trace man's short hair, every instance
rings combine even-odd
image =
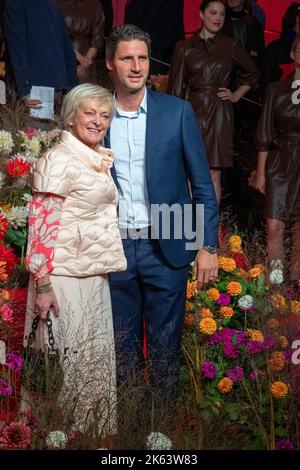
[[[134,25],[127,24],[123,25],[117,27],[113,29],[106,41],[106,57],[109,61],[113,59],[119,42],[124,41],[129,41],[136,40],[143,41],[147,45],[149,57],[151,52],[151,40],[149,34],[144,31],[138,27]]]

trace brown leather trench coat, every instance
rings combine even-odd
[[[204,41],[197,32],[193,37],[178,43],[175,48],[169,78],[168,90],[170,94],[190,101],[199,120],[210,166],[218,168],[232,166],[232,144],[234,125],[232,102],[221,100],[216,94],[220,87],[229,87],[230,78],[234,69],[238,68],[239,85],[247,85],[253,88],[257,87],[259,76],[259,71],[244,48],[234,39],[225,36],[221,33],[217,33],[214,37]]]
[[[300,99],[300,92],[291,87],[294,80],[292,75],[286,80],[270,84],[267,90],[263,107],[256,133],[256,143],[258,150],[269,151],[266,164],[265,207],[265,216],[269,218],[273,218],[285,221],[292,220],[300,221],[300,105],[292,102],[292,95],[295,93],[294,97]]]
[[[104,34],[105,18],[103,9],[99,0],[56,0],[62,9],[65,19],[70,39],[71,39],[74,49],[84,55],[85,55],[90,47],[100,50],[102,48],[104,40]],[[80,81],[86,82],[97,83],[96,63],[94,58],[93,62],[87,69],[84,77],[80,77]]]

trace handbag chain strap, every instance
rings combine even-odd
[[[52,320],[50,317],[49,311],[46,316],[46,324],[48,332],[48,339],[49,345],[51,349],[55,349],[54,348],[55,341],[52,328]],[[32,329],[28,337],[28,343],[30,346],[33,342],[35,338],[40,319],[40,315],[36,315],[32,323]]]

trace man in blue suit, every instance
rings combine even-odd
[[[179,375],[181,342],[185,311],[185,302],[189,263],[195,260],[194,275],[199,287],[214,280],[217,276],[218,208],[198,123],[190,104],[180,99],[148,90],[145,86],[149,70],[150,36],[135,26],[125,25],[113,30],[107,41],[106,62],[114,80],[117,110],[106,143],[113,149],[115,157],[112,173],[119,190],[119,223],[128,264],[126,272],[110,274],[110,281],[116,343],[118,384],[122,384],[135,373],[143,370],[143,325],[145,320],[150,379],[156,397],[166,403],[175,399]],[[194,242],[195,228],[198,232]]]

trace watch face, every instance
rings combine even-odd
[[[209,246],[203,246],[203,249],[212,254],[218,253],[217,252],[217,247],[208,245]]]

